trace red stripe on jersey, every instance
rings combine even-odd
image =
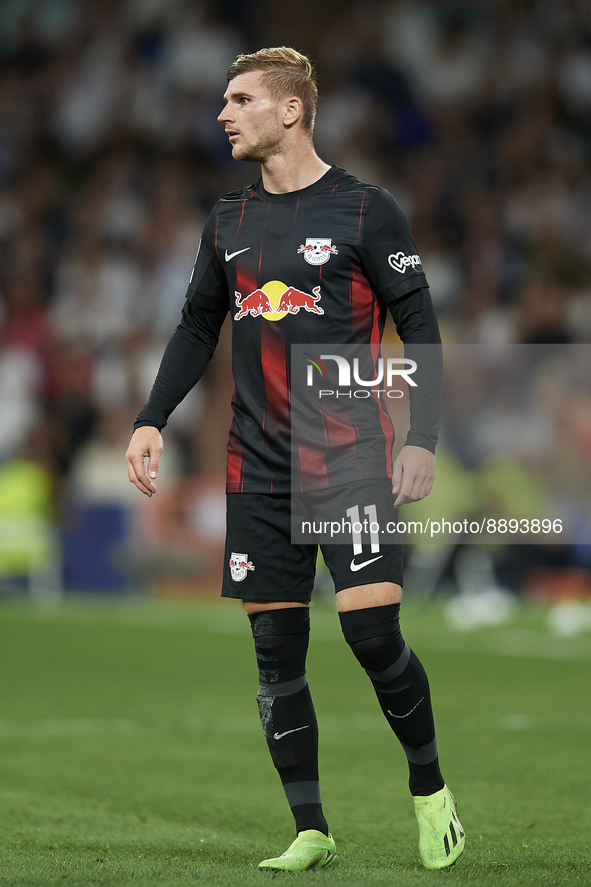
[[[274,438],[278,435],[283,437],[287,436],[287,442],[289,447],[290,427],[290,412],[285,337],[278,324],[261,319],[261,363],[265,390],[266,402],[263,426],[266,437]]]
[[[237,229],[235,238],[235,240],[240,230],[244,214],[246,204],[246,200],[245,199],[242,203],[242,209]]]
[[[301,492],[326,488],[330,485],[327,462],[327,454],[334,472],[341,473],[350,473],[351,467],[357,465],[359,469],[359,480],[362,476],[359,460],[360,433],[353,416],[345,404],[325,405],[322,414],[322,439],[312,439],[321,431],[316,427],[310,441],[297,441],[299,478]]]
[[[304,443],[298,443],[298,460],[300,491],[305,492],[312,490],[325,488],[329,486],[325,452],[318,447],[313,448]]]
[[[243,449],[242,444],[235,436],[230,427],[229,437],[227,445],[227,466],[226,470],[227,482],[227,492],[243,492],[244,470]],[[233,399],[236,393],[236,388],[234,387],[232,398]]]
[[[262,262],[263,244],[263,237],[261,234],[261,238],[260,253],[259,257],[258,272],[260,276],[260,271]],[[267,208],[267,212],[265,218],[265,224],[266,224],[270,209],[272,203],[268,203]]]
[[[296,203],[296,207],[294,219],[294,224],[297,218],[300,203],[300,199],[298,199]]]
[[[348,413],[344,415],[335,414],[329,408],[325,412],[323,420],[325,430],[326,444],[328,448],[333,447],[354,446],[359,438],[357,427]]]
[[[375,299],[369,282],[358,266],[354,266],[352,271],[349,298],[351,307],[351,318],[354,337],[352,341],[361,342],[374,341],[373,336]],[[379,343],[379,327],[377,340]]]
[[[375,400],[377,400],[378,413],[381,427],[385,438],[385,453],[387,474],[391,479],[392,473],[392,451],[394,440],[394,432],[393,425],[384,403],[383,399],[380,398],[376,387],[370,389]],[[371,354],[374,367],[377,367],[377,362],[380,357],[380,339],[375,342],[372,338]],[[384,378],[384,385],[386,381]]]
[[[388,477],[391,478],[393,469],[392,456],[392,450],[394,442],[394,430],[392,422],[383,401],[378,394],[376,388],[372,388],[372,393],[374,397],[378,402],[378,412],[380,423],[385,439],[385,449],[386,469]]]
[[[358,267],[353,267],[350,291],[352,328],[359,337],[356,341],[368,341],[372,346],[372,355],[375,361],[379,355],[378,349],[383,331],[380,321],[380,303],[375,296],[367,279]],[[392,477],[392,449],[394,441],[394,432],[391,420],[375,388],[371,391],[378,402],[379,421],[384,437],[385,458],[388,477]]]
[[[358,228],[356,242],[358,242],[361,228],[364,205],[366,196],[366,192],[364,192],[360,208],[359,217]]]
[[[219,208],[216,216],[215,237],[214,242],[214,246],[218,260],[221,262],[221,260],[218,249],[218,239],[219,219],[220,213]]]
[[[285,336],[278,324],[261,319],[261,363],[265,392],[265,411],[262,423],[263,437],[275,449],[279,442],[281,447],[289,451],[291,440],[290,413],[290,394],[288,383]],[[273,482],[269,492],[273,492]]]
[[[319,417],[322,424],[322,440],[303,440],[299,438],[295,442],[297,446],[297,460],[299,487],[301,492],[329,487],[328,471],[326,456],[328,449],[328,432],[326,412],[324,409]],[[314,433],[320,434],[319,427]]]
[[[373,345],[379,345],[381,341],[383,330],[383,323],[380,323],[380,319],[381,309],[379,300],[374,295],[372,305],[372,325],[370,337],[370,343]]]
[[[232,311],[232,317],[235,316],[234,312],[243,298],[249,295],[258,289],[256,278],[242,267],[238,262],[236,268],[236,286],[237,288],[235,292],[230,292],[230,303]]]
[[[243,492],[245,463],[242,443],[236,438],[231,429],[227,446],[227,492]],[[239,298],[248,295],[256,289],[256,279],[245,271],[239,264],[236,271],[237,275],[237,290],[240,294]],[[235,311],[235,294],[231,292],[230,297],[231,306]]]
[[[229,439],[227,445],[227,492],[243,492],[244,480],[244,463],[242,443],[237,439],[230,428]]]
[[[334,186],[331,193],[334,193],[339,186],[341,180],[340,178]]]

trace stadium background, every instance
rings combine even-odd
[[[146,398],[166,341],[176,325],[204,219],[219,195],[256,178],[253,166],[232,162],[222,127],[217,123],[227,66],[237,52],[285,42],[309,52],[319,65],[321,98],[315,137],[320,155],[392,190],[408,214],[431,287],[446,343],[586,343],[591,338],[591,15],[585,2],[540,0],[298,4],[297,15],[286,5],[250,0],[197,3],[155,0],[95,3],[66,0],[5,0],[0,9],[0,446],[1,583],[5,589],[116,591],[147,588],[160,594],[190,595],[216,590],[223,525],[223,479],[231,381],[227,325],[207,375],[170,421],[157,499],[145,503],[126,478],[123,457],[133,420]],[[589,594],[589,546],[514,546],[483,555],[486,564],[450,551],[423,589],[467,587],[479,571],[491,586],[546,595]],[[589,538],[589,420],[572,423],[560,485],[588,504],[581,539]],[[457,442],[444,441],[454,459],[455,480],[474,468],[480,456]],[[535,459],[511,448],[511,425],[506,446],[518,472],[535,473]],[[591,405],[588,396],[577,405],[581,416]]]

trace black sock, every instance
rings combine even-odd
[[[322,810],[319,786],[318,761],[318,731],[316,717],[305,674],[305,665],[309,636],[309,609],[302,607],[291,607],[286,609],[270,610],[250,615],[250,619],[259,669],[259,687],[257,697],[261,722],[273,762],[279,774],[294,817],[297,832],[309,829],[316,829],[328,835],[328,826]]]
[[[421,663],[402,638],[399,625],[399,604],[382,606],[339,613],[343,634],[360,663],[365,669],[372,682],[384,715],[402,745],[407,757],[410,775],[409,785],[412,795],[428,795],[443,788],[444,783],[439,767],[428,679]]]

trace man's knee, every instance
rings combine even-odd
[[[336,596],[337,608],[340,612],[358,610],[401,603],[402,589],[400,585],[390,582],[382,582],[365,585],[353,586],[339,591]]]
[[[308,646],[310,625],[308,608],[298,607],[260,610],[249,615],[259,670],[259,697],[289,696],[308,686],[305,677],[305,664]]]
[[[381,679],[382,673],[387,672],[396,661],[399,665],[399,670],[403,671],[408,662],[407,647],[401,635],[399,623],[399,604],[388,605],[354,610],[339,611],[339,617],[343,634],[359,662],[366,670],[371,678]],[[390,680],[392,675],[388,674],[386,679]]]
[[[271,601],[249,600],[243,600],[243,605],[246,612],[249,616],[253,614],[272,610],[287,609],[297,607],[309,607],[309,602],[279,602]]]

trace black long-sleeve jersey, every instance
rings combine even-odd
[[[299,191],[278,194],[266,192],[261,179],[248,188],[227,194],[216,204],[205,226],[180,323],[166,349],[150,398],[134,425],[163,428],[171,412],[198,381],[215,349],[227,311],[232,313],[233,417],[228,443],[227,492],[291,492],[291,344],[380,344],[388,308],[391,312],[407,355],[412,344],[440,344],[439,331],[428,287],[405,214],[391,195],[382,188],[362,182],[341,168],[333,166],[319,181]],[[347,441],[347,466],[319,469],[310,486],[321,488],[358,478],[390,476],[394,432],[382,402],[377,403],[373,445],[369,450],[354,428]],[[437,439],[440,380],[432,368],[422,371],[419,363],[411,399],[411,427],[405,443],[434,450]]]

